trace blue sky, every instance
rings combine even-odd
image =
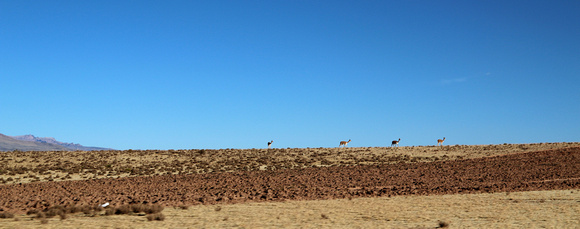
[[[401,137],[400,145],[435,145],[437,139],[446,137],[446,144],[487,144],[580,141],[580,1],[202,1],[18,1],[0,0],[0,133],[8,135],[32,134],[68,142],[119,149],[175,149],[264,148],[268,140],[274,140],[273,147],[336,147],[341,140],[353,139],[349,146],[384,146]]]

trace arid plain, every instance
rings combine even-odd
[[[535,227],[574,228],[580,224],[580,143],[537,143],[469,146],[463,145],[448,146],[329,148],[280,149],[249,149],[141,151],[5,152],[0,152],[0,213],[12,213],[13,217],[0,220],[1,228],[46,227],[60,228],[97,227],[124,228],[204,228],[225,227],[248,228],[265,227],[320,228],[369,228],[432,228],[441,227],[460,228],[471,227],[524,228]],[[106,214],[108,210],[131,204],[160,205],[166,207],[162,212],[164,220],[148,221],[144,213],[118,214]],[[108,202],[108,208],[67,214],[62,221],[58,217],[43,219],[34,214],[24,214],[56,207],[96,206]]]

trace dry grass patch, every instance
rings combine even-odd
[[[14,218],[14,214],[10,212],[0,212],[0,219],[13,218]]]
[[[146,217],[148,221],[161,221],[165,220],[165,216],[163,214],[159,213],[154,213],[156,214],[151,214]]]
[[[516,192],[508,193],[482,194],[429,196],[399,196],[388,198],[362,198],[330,200],[276,202],[226,205],[219,205],[221,210],[216,212],[216,206],[208,205],[190,206],[187,210],[170,208],[164,210],[162,220],[156,219],[152,214],[149,218],[121,215],[88,217],[82,214],[71,214],[69,218],[63,221],[52,218],[45,218],[47,223],[43,228],[182,228],[186,227],[191,228],[543,228],[573,228],[580,223],[580,204],[580,190],[559,190],[553,191]],[[17,215],[21,220],[7,219],[0,219],[0,226],[8,228],[36,228],[42,223],[37,220],[30,220],[31,216]]]

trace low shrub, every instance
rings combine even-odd
[[[14,214],[9,212],[0,212],[0,218],[14,218]]]
[[[114,213],[117,215],[124,214],[128,214],[133,211],[132,207],[128,205],[124,205],[120,206],[116,208]]]
[[[54,206],[44,210],[46,217],[51,218],[58,215],[65,215],[65,208],[61,206]]]
[[[46,218],[46,214],[43,212],[40,212],[36,213],[35,219],[36,218],[40,219],[44,219]]]
[[[145,212],[148,208],[146,205],[142,204],[132,204],[134,205],[130,205],[131,209],[132,212],[135,213]]]
[[[162,221],[166,218],[165,217],[164,215],[160,213],[155,213],[157,214],[150,214],[146,216],[148,217],[146,217],[148,221]]]
[[[153,204],[155,205],[147,205],[147,206],[143,212],[148,213],[146,214],[151,214],[158,213],[162,211],[163,211],[164,207],[158,204]]]
[[[73,213],[71,214],[77,213],[82,211],[82,208],[80,206],[74,205],[72,206],[67,207],[65,211],[67,212],[65,213]]]
[[[152,214],[161,212],[164,208],[163,206],[156,204],[151,205],[141,204],[133,204],[129,205],[123,205],[116,208],[115,207],[114,214],[120,215],[118,214],[142,213],[141,212],[148,214]]]
[[[105,215],[107,216],[114,215],[116,211],[116,210],[112,208],[109,208],[105,210]]]
[[[37,214],[39,211],[36,209],[31,209],[30,211],[29,209],[26,213],[26,215],[30,215]]]

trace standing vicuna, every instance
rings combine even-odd
[[[398,145],[401,139],[399,137],[399,140],[393,140],[391,146],[392,147],[394,146],[398,147]]]
[[[273,140],[269,141],[271,142],[267,142],[268,148],[269,150],[271,147],[272,142],[273,144]]]
[[[437,141],[437,145],[439,145],[443,146],[443,142],[445,141],[445,137],[442,139],[438,139]]]
[[[347,145],[351,140],[350,139],[347,141],[341,141],[339,145],[339,149],[341,146],[347,147]]]

